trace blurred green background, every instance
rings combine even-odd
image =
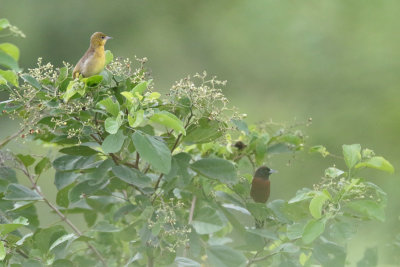
[[[117,0],[112,1],[82,0],[59,1],[49,0],[0,0],[0,17],[7,18],[27,35],[26,39],[12,38],[1,39],[17,44],[21,50],[20,64],[24,69],[35,66],[38,56],[58,67],[65,61],[75,64],[87,49],[90,35],[96,31],[102,31],[115,38],[106,45],[116,56],[129,57],[148,57],[157,90],[166,92],[176,79],[205,70],[229,82],[224,91],[233,105],[248,115],[248,122],[267,121],[282,122],[288,125],[312,118],[314,123],[304,130],[308,136],[308,146],[323,144],[334,154],[341,154],[341,144],[359,143],[385,157],[399,170],[398,142],[400,126],[400,52],[399,48],[400,38],[400,2],[395,0],[378,1],[366,0],[314,0],[310,1],[270,0],[239,1],[235,0],[175,0],[171,1]],[[383,188],[390,195],[386,223],[365,223],[349,245],[349,263],[353,263],[362,257],[365,248],[378,246],[381,266],[392,261],[390,244],[394,241],[394,236],[400,232],[399,221],[400,198],[398,174],[390,175],[370,171],[365,175]],[[271,159],[270,165],[280,171],[272,180],[272,199],[282,198],[289,199],[301,187],[310,187],[320,179],[325,168],[337,162],[338,167],[345,167],[341,161],[308,154],[305,150],[294,158],[290,156]],[[1,117],[0,139],[16,131],[18,124]],[[36,152],[36,147],[15,142],[9,147],[30,152]],[[52,187],[52,179],[48,177],[47,183]],[[0,101],[7,97],[0,94]]]

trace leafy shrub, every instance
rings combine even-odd
[[[343,157],[348,169],[327,168],[321,181],[311,189],[303,188],[289,201],[277,199],[264,204],[254,203],[249,196],[251,181],[254,170],[276,155],[304,150],[305,137],[300,129],[302,125],[286,126],[272,123],[249,125],[243,120],[244,116],[230,107],[220,88],[226,83],[202,73],[187,77],[175,83],[165,96],[157,92],[145,66],[146,59],[137,59],[134,65],[130,60],[114,59],[111,53],[107,52],[107,69],[100,75],[73,80],[71,76],[72,68],[67,62],[59,69],[39,59],[37,68],[22,73],[14,62],[7,65],[0,53],[0,64],[8,68],[0,72],[1,88],[8,91],[10,100],[0,103],[0,114],[19,120],[21,127],[18,132],[0,143],[0,148],[16,137],[32,141],[58,151],[56,159],[43,155],[16,154],[4,149],[0,151],[0,202],[2,223],[0,227],[0,258],[4,266],[231,266],[310,266],[315,263],[324,266],[344,266],[346,257],[346,242],[356,230],[356,225],[366,220],[383,221],[387,195],[376,185],[359,176],[359,169],[373,168],[392,173],[394,169],[389,162],[357,144],[343,146]],[[56,200],[50,199],[38,185],[39,176],[50,170],[55,171],[54,182],[57,189]],[[41,201],[61,219],[47,227],[39,224],[39,220],[46,221],[46,215],[37,213],[36,205]],[[327,156],[331,154],[322,146],[314,146],[309,150]],[[86,226],[79,225],[69,218],[71,214],[84,218]],[[254,219],[266,221],[265,227],[259,230],[254,227]],[[6,28],[3,19],[0,29]]]

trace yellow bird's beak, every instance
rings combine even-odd
[[[112,39],[114,39],[112,37],[108,36],[107,35],[105,39],[107,40]]]

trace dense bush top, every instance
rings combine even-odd
[[[225,83],[203,73],[177,81],[165,96],[158,93],[145,67],[146,59],[137,59],[133,64],[130,60],[114,59],[111,53],[107,51],[107,68],[99,75],[74,80],[71,76],[72,66],[66,63],[60,69],[39,60],[37,68],[22,72],[18,65],[19,49],[13,45],[2,43],[0,47],[0,88],[9,92],[9,100],[0,103],[0,114],[19,120],[21,128],[16,134],[0,142],[0,218],[0,260],[4,266],[248,266],[344,266],[346,258],[346,243],[355,231],[358,223],[367,220],[383,221],[385,217],[386,195],[379,187],[360,176],[359,169],[373,168],[392,173],[394,169],[389,162],[357,144],[343,146],[343,156],[347,169],[327,168],[320,182],[309,188],[300,189],[290,201],[275,199],[266,204],[254,203],[249,196],[252,175],[257,167],[268,163],[272,156],[304,150],[305,138],[300,125],[286,126],[270,122],[250,126],[243,120],[245,116],[229,106],[221,90]],[[58,152],[56,158],[40,155],[17,154],[4,148],[14,137],[35,142]],[[50,169],[55,171],[54,182],[58,192],[55,201],[49,199],[37,184],[39,178]],[[43,202],[61,219],[44,228],[38,221],[46,221],[46,216],[37,214],[36,206],[37,202]],[[83,230],[68,218],[72,213],[83,217],[87,225]],[[331,154],[322,146],[313,146],[309,150],[325,157]],[[6,20],[0,20],[0,29],[18,33]],[[255,229],[254,219],[266,221],[264,229]],[[377,255],[369,250],[359,264]]]

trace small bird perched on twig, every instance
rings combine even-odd
[[[269,197],[270,193],[270,182],[269,178],[270,174],[278,172],[265,166],[260,166],[256,171],[253,178],[252,183],[250,194],[254,201],[260,203],[266,203]],[[257,228],[261,228],[263,226],[264,222],[256,219],[256,226]]]
[[[112,38],[100,32],[96,32],[91,36],[90,43],[90,47],[76,65],[73,71],[73,78],[78,78],[80,74],[84,77],[87,77],[99,74],[103,70],[105,66],[105,54],[104,47],[107,41]]]

